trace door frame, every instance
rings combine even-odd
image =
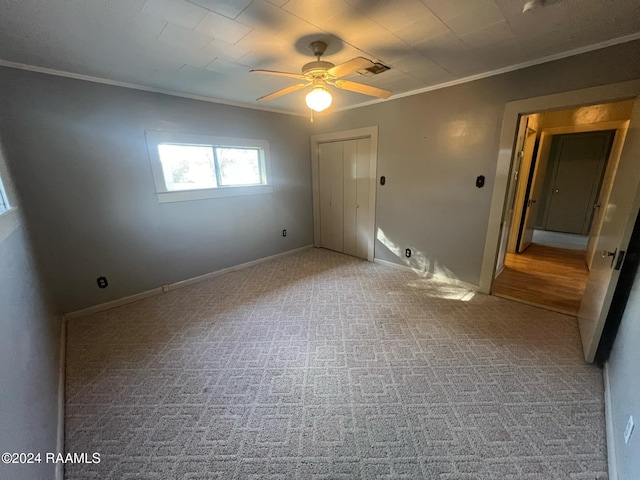
[[[312,135],[311,142],[312,179],[313,201],[314,241],[314,247],[321,247],[320,234],[320,206],[319,183],[319,145],[325,143],[366,138],[370,138],[371,143],[369,167],[369,208],[367,250],[367,260],[373,262],[375,253],[374,249],[375,245],[375,220],[376,216],[375,209],[376,202],[378,131],[378,125],[362,128]]]
[[[514,158],[514,141],[516,137],[520,116],[535,113],[551,110],[574,108],[583,105],[612,102],[629,99],[634,99],[640,95],[640,79],[625,82],[537,97],[507,103],[504,110],[495,177],[480,278],[479,291],[483,293],[489,294],[494,280],[501,234],[507,191]]]

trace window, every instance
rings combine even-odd
[[[169,202],[252,194],[270,193],[274,190],[268,183],[269,143],[264,140],[233,138],[227,138],[148,131],[146,135],[150,159],[159,202]]]
[[[1,214],[7,211],[10,207],[7,196],[2,183],[2,179],[0,177],[0,214]]]

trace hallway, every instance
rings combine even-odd
[[[589,272],[585,263],[585,252],[574,250],[556,248],[536,244],[532,244],[525,252],[520,254],[506,254],[505,263],[505,268],[495,280],[492,289],[493,295],[543,307],[555,311],[572,315],[577,315]]]

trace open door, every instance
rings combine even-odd
[[[538,116],[531,115],[525,130],[524,141],[519,163],[519,173],[515,187],[516,190],[507,250],[508,253],[520,253],[524,250],[519,250],[519,243],[522,225],[525,209],[525,193],[530,180],[530,176],[533,164],[537,140]]]
[[[541,199],[544,186],[544,182],[551,146],[552,135],[542,132],[539,142],[539,146],[532,175],[531,184],[526,201],[526,208],[521,237],[519,244],[518,251],[522,252],[531,245]]]
[[[628,130],[629,121],[626,121],[617,129],[615,134],[614,139],[601,188],[599,197],[595,206],[594,205],[595,213],[593,219],[586,252],[586,262],[590,271],[592,267],[593,259],[595,258],[597,241],[600,235],[601,229],[604,222],[604,209],[600,207],[608,203],[611,191]]]
[[[619,276],[640,204],[640,159],[637,154],[640,150],[640,97],[635,101],[627,137],[622,152],[607,205],[602,205],[604,218],[600,233],[596,242],[595,255],[578,316],[581,338],[586,362],[593,362]]]
[[[495,277],[497,277],[505,267],[505,256],[509,248],[508,244],[511,233],[516,192],[516,187],[520,170],[521,161],[524,153],[523,151],[529,118],[526,114],[519,117],[516,141],[514,149],[514,153],[513,166],[510,173],[510,178],[508,191],[505,203],[498,250],[497,263],[495,271]]]

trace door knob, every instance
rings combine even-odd
[[[558,193],[559,191],[559,189],[554,189],[554,193]]]

